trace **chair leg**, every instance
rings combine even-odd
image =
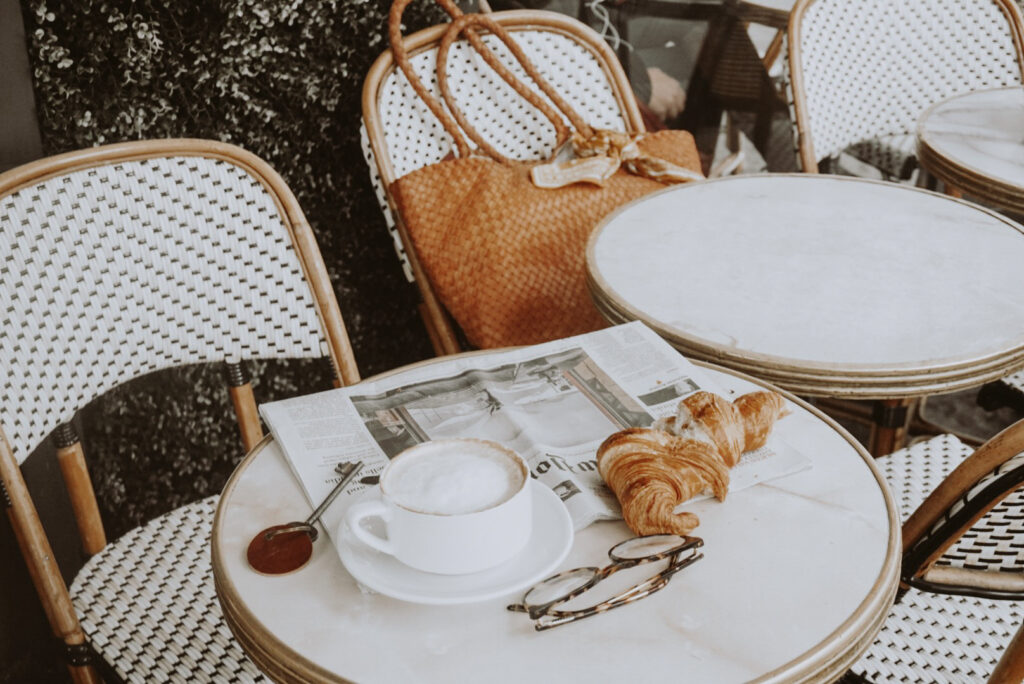
[[[77,664],[73,662],[68,664],[68,668],[71,679],[74,684],[104,684],[105,680],[100,675],[96,668],[89,664]],[[80,646],[91,653],[91,649],[86,644],[80,644]]]
[[[86,465],[81,443],[72,425],[65,422],[54,431],[54,441],[57,448],[57,457],[72,507],[84,551],[90,556],[100,552],[107,542],[93,487]]]
[[[226,376],[229,387],[229,391],[239,426],[242,443],[246,451],[251,450],[263,437],[262,427],[252,389],[246,369],[241,362],[226,362]]]
[[[438,317],[447,317],[446,313],[437,309],[431,309],[427,302],[420,302],[419,311],[422,318],[432,346],[437,356],[444,356],[460,352],[460,346],[451,327],[445,327]]]
[[[98,675],[93,667],[89,666],[69,666],[69,670],[72,681],[76,684],[104,684],[104,680]]]
[[[1006,648],[996,667],[988,680],[988,684],[1020,684],[1024,679],[1024,624],[1018,630]]]
[[[65,643],[70,656],[69,671],[73,681],[88,684],[98,684],[102,681],[84,657],[80,661],[75,655],[87,649],[86,640],[53,552],[10,446],[0,432],[0,503],[6,510],[14,535],[43,608],[54,634]]]

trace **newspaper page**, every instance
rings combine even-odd
[[[727,395],[703,370],[695,366],[643,324],[635,322],[549,343],[503,351],[469,354],[416,366],[357,385],[261,405],[260,411],[312,505],[322,500],[339,479],[333,468],[339,461],[363,461],[363,470],[323,517],[326,530],[333,535],[347,505],[376,483],[389,460],[410,446],[433,439],[469,437],[496,441],[526,458],[533,477],[553,490],[566,505],[577,531],[598,520],[621,518],[618,502],[597,471],[596,449],[607,436],[624,428],[649,426],[661,417],[675,414],[680,399],[700,389]],[[730,491],[807,468],[811,461],[774,437],[764,448],[744,455],[731,472]]]

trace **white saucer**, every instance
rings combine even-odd
[[[336,535],[338,553],[344,566],[359,583],[378,593],[410,602],[429,604],[455,604],[475,602],[501,597],[526,588],[549,576],[568,554],[574,538],[572,522],[566,507],[550,487],[532,480],[533,532],[525,548],[514,558],[495,568],[467,575],[442,575],[420,571],[407,566],[393,557],[370,548],[355,538],[343,519]],[[371,489],[363,496],[377,496],[376,489]]]

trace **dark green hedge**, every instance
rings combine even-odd
[[[23,0],[23,6],[42,137],[47,154],[118,141],[164,137],[200,137],[232,142],[260,155],[281,173],[297,196],[316,233],[348,325],[362,374],[367,375],[432,355],[415,307],[415,289],[404,280],[371,189],[359,145],[360,96],[363,78],[373,60],[384,48],[388,0],[231,0],[175,3],[162,0]],[[193,368],[143,378],[106,396],[81,413],[82,431],[106,523],[113,536],[179,503],[218,491],[241,453],[219,369]],[[274,363],[267,369],[274,380],[256,383],[258,401],[329,386],[324,368],[306,363]],[[421,0],[405,14],[410,31],[443,19],[431,0]]]

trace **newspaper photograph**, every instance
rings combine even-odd
[[[332,535],[348,501],[375,485],[387,461],[413,445],[436,439],[468,437],[495,441],[525,457],[533,477],[560,496],[578,530],[598,520],[621,518],[618,503],[597,472],[596,449],[605,438],[623,428],[649,426],[658,418],[674,414],[680,399],[700,389],[725,394],[709,378],[642,323],[631,323],[572,338],[514,350],[464,355],[417,366],[357,385],[261,405],[261,413],[311,502],[320,500],[337,480],[332,467],[342,460],[362,460],[365,468],[325,517],[325,527]],[[766,447],[746,455],[733,470],[731,490],[809,467],[807,459],[770,441]]]

